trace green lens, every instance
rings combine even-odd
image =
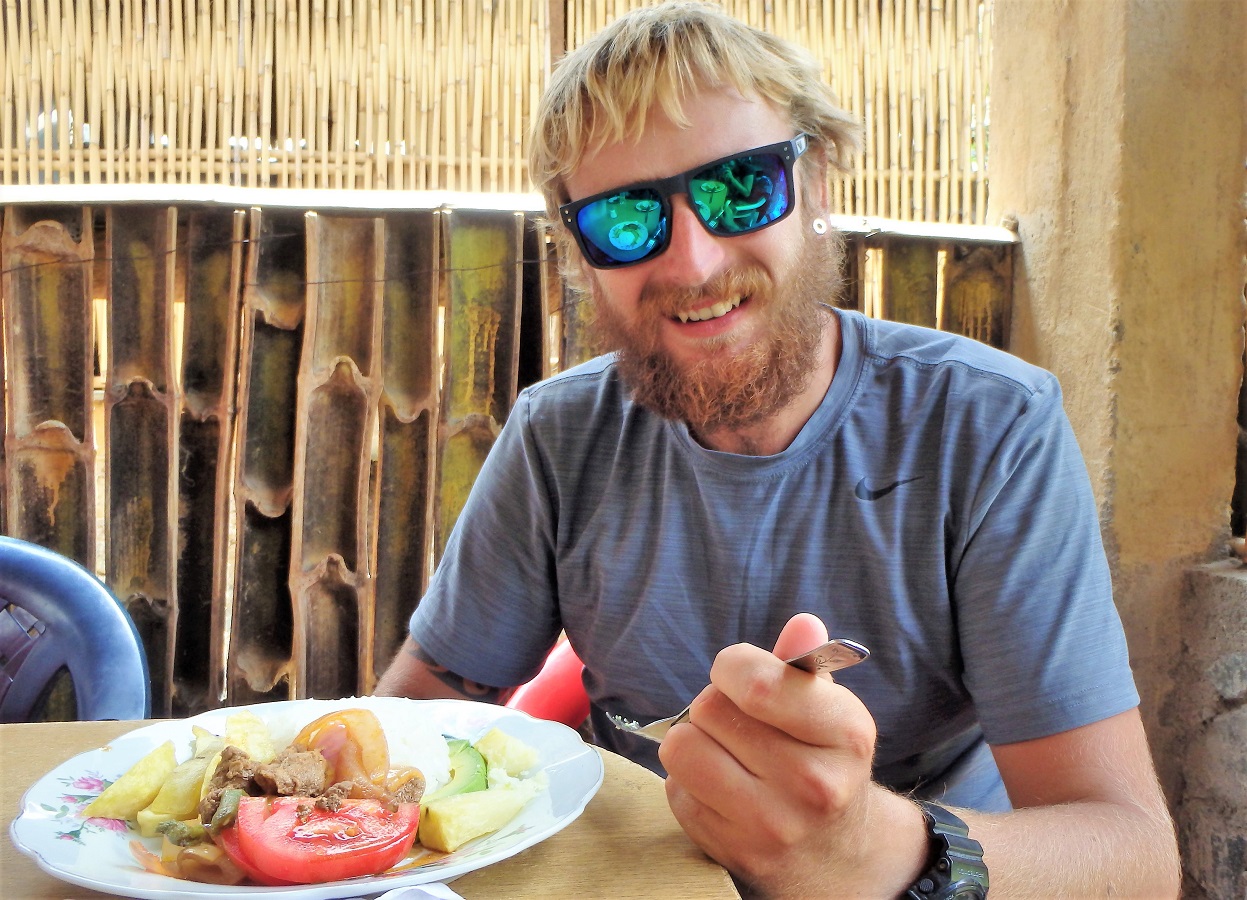
[[[577,225],[592,261],[601,266],[639,261],[665,245],[667,226],[662,204],[657,193],[649,189],[626,190],[589,204],[577,212]]]
[[[730,235],[756,230],[783,216],[788,210],[791,200],[789,185],[782,158],[777,154],[768,153],[739,157],[719,163],[692,176],[689,180],[689,193],[695,207],[708,229],[717,234]]]

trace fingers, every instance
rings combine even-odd
[[[708,691],[693,704],[691,724],[739,769],[739,774],[722,764],[716,773],[725,777],[750,777],[763,782],[758,788],[764,792],[783,793],[790,791],[809,797],[811,804],[829,811],[838,806],[834,784],[868,779],[875,745],[875,725],[858,700],[846,689],[801,672],[809,682],[821,681],[820,698],[798,704],[805,707],[794,715],[776,716],[770,708],[771,722],[749,713],[716,688]],[[692,743],[692,729],[674,729],[669,738],[680,737],[682,743]],[[674,741],[670,755],[675,756],[681,744]],[[690,777],[701,777],[705,774],[689,770]]]
[[[813,747],[743,713],[718,690],[710,689],[694,704],[692,723],[671,729],[658,752],[668,772],[666,788],[669,804],[677,820],[692,839],[725,866],[750,881],[782,874],[788,854],[812,837],[823,841],[828,833],[841,833],[845,822],[853,821],[869,780],[869,759],[836,747]]]
[[[793,814],[788,802],[789,792],[762,765],[754,772],[729,749],[719,744],[711,734],[692,724],[671,729],[658,752],[668,773],[666,784],[669,803],[679,822],[700,845],[724,848],[731,845],[730,836],[748,833],[757,845],[790,840],[789,830],[799,825],[800,818]],[[744,732],[739,737],[748,744],[750,732]]]
[[[791,659],[808,651],[827,641],[828,633],[825,625],[818,617],[810,613],[798,613],[789,620],[781,631],[774,648],[774,655],[781,659]]]
[[[745,715],[765,723],[803,743],[819,746],[834,746],[863,734],[868,738],[873,752],[874,728],[873,720],[863,704],[854,694],[826,677],[819,677],[785,664],[777,657],[757,647],[741,644],[726,648],[717,655],[710,672],[712,687],[723,693]]]

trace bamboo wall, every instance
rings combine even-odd
[[[591,354],[579,304],[565,303],[550,244],[539,238],[530,211],[452,207],[377,211],[252,207],[207,203],[114,203],[91,208],[74,205],[7,205],[0,240],[5,436],[0,456],[0,522],[4,532],[60,551],[100,573],[134,618],[148,650],[155,715],[188,714],[217,705],[368,693],[398,646],[451,526],[521,387]],[[1013,236],[1002,229],[960,226],[915,233],[882,230],[847,219],[834,222],[850,236],[844,304],[876,315],[952,330],[1003,347],[1008,331]]]
[[[338,697],[369,691],[399,646],[434,559],[521,385],[550,374],[545,309],[559,307],[552,254],[524,211],[437,208],[399,213],[120,203],[99,209],[65,206],[11,206],[4,209],[2,284],[6,415],[0,514],[4,532],[51,547],[100,572],[134,619],[147,649],[156,715],[291,697]]]
[[[548,76],[551,60],[640,0],[230,0],[5,0],[0,49],[5,102],[0,127],[0,181],[4,184],[212,184],[250,187],[528,192],[525,135],[529,117]],[[813,51],[845,105],[866,122],[866,148],[853,175],[835,185],[840,209],[846,215],[971,224],[984,222],[987,184],[987,77],[990,64],[990,0],[723,0],[730,13],[801,43]]]

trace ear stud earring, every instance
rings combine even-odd
[[[811,224],[814,232],[818,235],[822,235],[826,233],[828,229],[828,226],[826,222],[823,218],[819,217],[814,219]]]

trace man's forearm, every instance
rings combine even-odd
[[[377,696],[400,696],[421,699],[467,699],[493,703],[503,703],[513,692],[515,688],[498,688],[480,684],[460,676],[439,664],[409,636],[392,662],[380,679],[374,691]]]
[[[1048,900],[1053,897],[1120,897],[1169,898],[1178,897],[1181,875],[1174,834],[1168,816],[1139,808],[1126,808],[1110,802],[1083,801],[1061,805],[1024,809],[1005,814],[992,815],[970,811],[956,811],[969,825],[971,836],[982,842],[990,875],[990,897],[1019,900]]]

